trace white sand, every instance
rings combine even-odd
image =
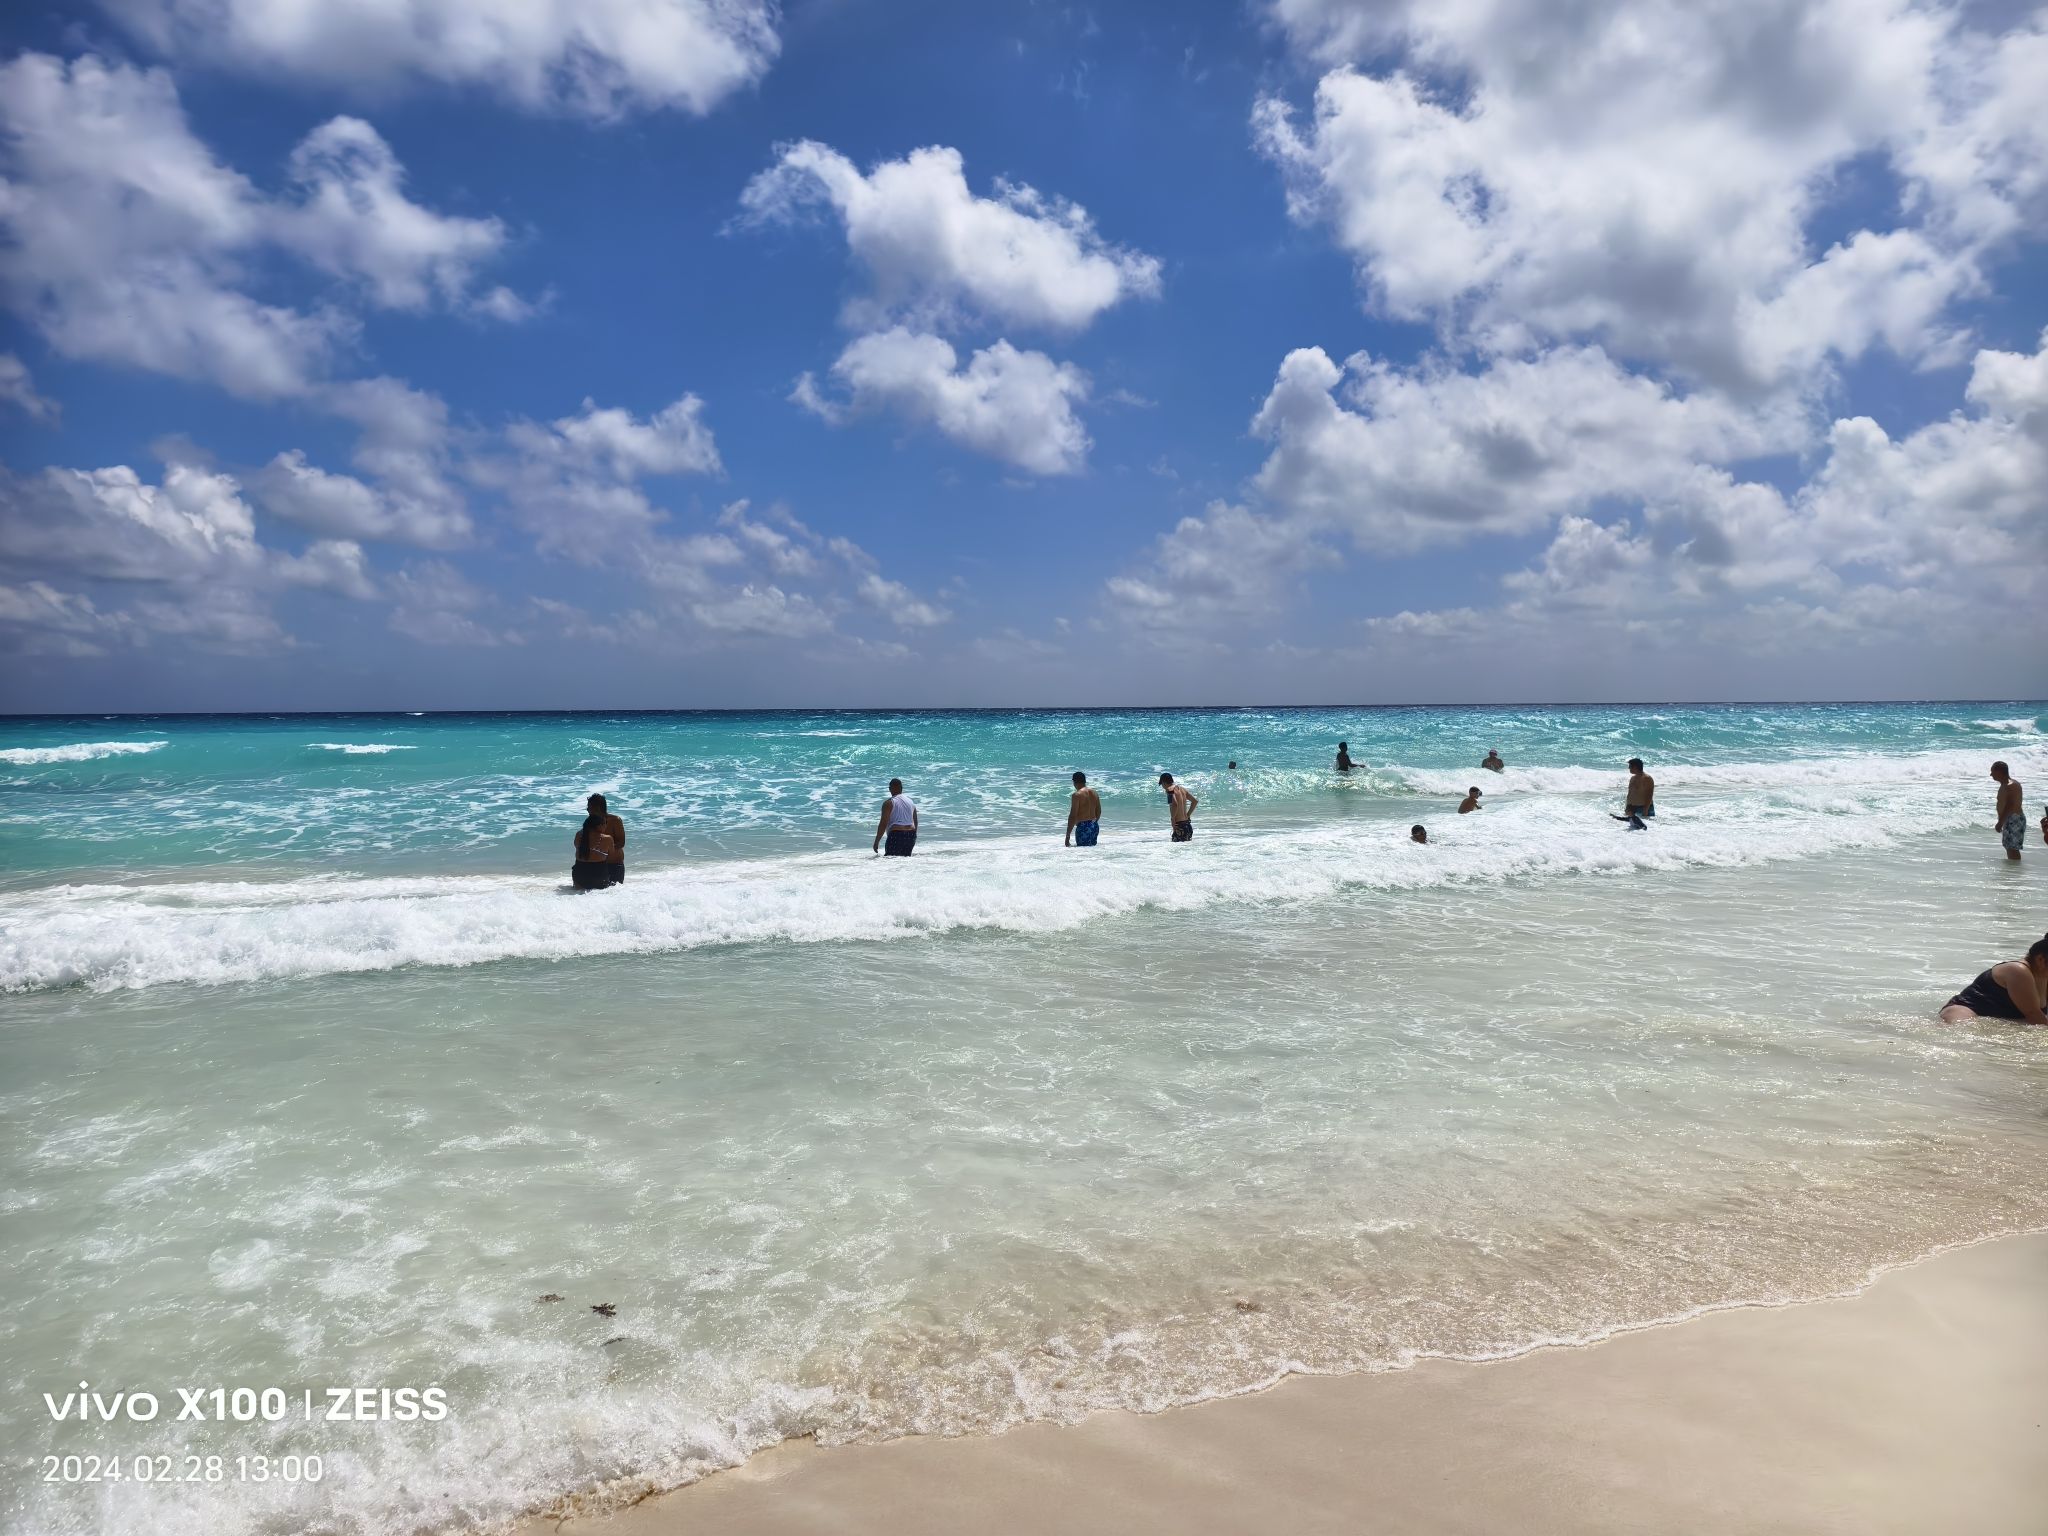
[[[531,1522],[526,1531],[578,1536],[864,1536],[1037,1536],[1041,1533],[1355,1533],[1816,1532],[2044,1536],[2048,1518],[2048,1233],[1978,1245],[1885,1276],[1861,1296],[1788,1308],[1729,1311],[1600,1343],[1481,1365],[1433,1361],[1399,1374],[1293,1379],[1265,1393],[1149,1416],[1104,1413],[1076,1426],[1030,1426],[1002,1436],[831,1448],[787,1444],[729,1472],[605,1518]]]

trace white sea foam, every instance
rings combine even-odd
[[[20,748],[0,749],[0,762],[23,766],[80,762],[112,757],[150,753],[168,745],[167,739],[139,742],[104,742],[76,743],[44,748]]]
[[[308,750],[334,751],[352,755],[380,755],[397,751],[415,750],[413,746],[382,743],[311,743]]]
[[[1047,934],[1148,909],[1186,911],[1221,903],[1299,902],[1348,889],[1398,890],[1621,872],[1749,866],[1872,846],[1981,819],[1978,801],[1956,787],[1955,765],[1911,758],[1687,770],[1685,784],[1716,783],[1716,795],[1688,806],[1666,798],[1666,815],[1650,833],[1626,833],[1581,799],[1553,793],[1501,793],[1478,818],[1439,818],[1427,849],[1408,844],[1404,827],[1354,820],[1252,828],[1206,823],[1192,847],[1170,846],[1153,820],[1111,826],[1100,849],[1080,856],[1041,837],[927,841],[913,863],[874,861],[865,849],[635,870],[623,888],[573,897],[548,877],[339,878],[69,887],[0,897],[0,990],[23,991],[78,984],[101,990],[529,960],[674,951],[734,943],[880,941],[975,929]],[[1511,772],[1503,790],[1613,789],[1613,776],[1582,768]],[[1413,773],[1418,789],[1450,776]]]

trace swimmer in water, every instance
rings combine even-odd
[[[2019,781],[2010,777],[2008,766],[2003,760],[1991,764],[1990,775],[1999,786],[1995,807],[1994,822],[2009,861],[2018,862],[2021,858],[2025,839],[2026,821],[2023,809],[2022,787]]]
[[[1428,836],[1425,826],[1418,824],[1411,827],[1410,839],[1412,843],[1426,845],[1428,841]]]
[[[2024,958],[1996,964],[1981,973],[1942,1008],[1939,1016],[1943,1023],[1968,1022],[1975,1019],[1992,1019],[2048,1026],[2048,934],[2030,947]]]
[[[1348,773],[1356,766],[1349,754],[1347,742],[1339,741],[1335,761],[1335,771],[1342,773]]]
[[[1459,805],[1457,809],[1459,814],[1466,814],[1481,810],[1481,791],[1477,786],[1469,787],[1466,797]]]
[[[1505,764],[1496,749],[1490,749],[1480,766],[1485,769],[1499,773],[1504,772]]]

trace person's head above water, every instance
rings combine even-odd
[[[1990,776],[1996,780],[2002,781],[2009,777],[2009,766],[2004,760],[1993,762],[1990,769]]]
[[[1627,767],[1633,772],[1642,772],[1644,767],[1643,760],[1639,758],[1632,758],[1628,760]]]
[[[1480,797],[1482,793],[1481,789],[1477,786],[1470,786],[1468,789],[1468,796],[1475,798]]]
[[[1237,764],[1235,760],[1230,760],[1227,765],[1227,769],[1234,772],[1237,768]]]
[[[1072,775],[1072,782],[1077,789],[1085,786],[1086,782],[1086,777],[1084,772],[1076,771]]]
[[[1169,772],[1162,772],[1159,776],[1158,782],[1161,787],[1166,788],[1171,788],[1174,783],[1174,776]]]
[[[889,781],[889,793],[893,796],[903,794],[903,784],[901,780],[893,778]]]
[[[608,803],[605,796],[600,793],[592,793],[586,799],[586,809],[589,814],[600,816],[607,814],[608,810]]]
[[[1338,744],[1338,749],[1341,751],[1348,751],[1348,742],[1340,740]]]
[[[1420,844],[1425,844],[1428,840],[1427,830],[1421,823],[1411,827],[1411,841]]]

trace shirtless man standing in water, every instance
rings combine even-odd
[[[1171,840],[1176,843],[1191,841],[1194,835],[1193,814],[1199,799],[1183,786],[1176,784],[1172,773],[1161,773],[1159,783],[1168,796],[1170,821],[1172,829]]]
[[[1989,775],[1999,784],[1994,821],[2009,861],[2019,861],[2022,856],[2026,827],[2020,782],[2010,777],[2008,766],[2003,760],[1992,764]]]
[[[1631,758],[1627,765],[1631,774],[1625,795],[1625,813],[1623,819],[1631,817],[1654,818],[1656,814],[1654,801],[1655,781],[1645,770],[1643,761],[1639,758]]]
[[[1099,793],[1086,785],[1085,773],[1077,771],[1071,776],[1074,788],[1070,801],[1070,808],[1066,831],[1065,846],[1073,846],[1078,834],[1081,846],[1088,847],[1096,846],[1099,834],[1099,825],[1102,809]]]

